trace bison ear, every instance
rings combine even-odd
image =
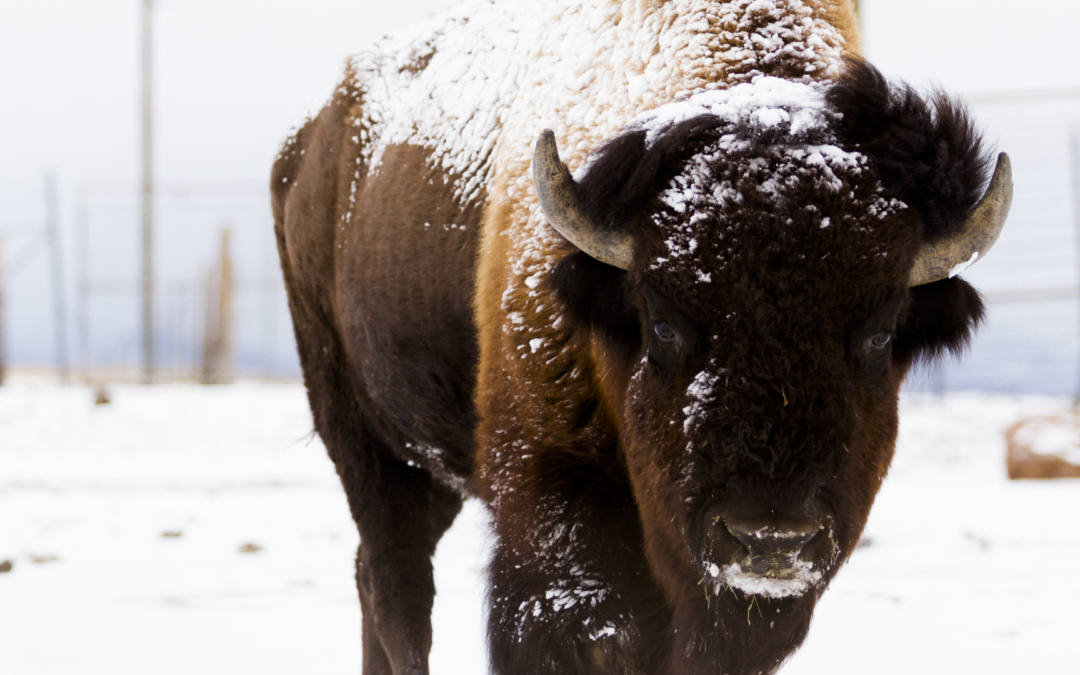
[[[565,256],[556,266],[549,280],[550,285],[563,305],[569,320],[577,327],[589,327],[598,331],[609,340],[620,343],[632,350],[639,348],[641,341],[641,329],[637,311],[630,299],[627,286],[627,274],[622,270],[599,262],[584,252],[578,251]]]
[[[959,276],[911,288],[909,309],[897,328],[897,338],[893,353],[894,359],[908,365],[916,361],[929,362],[941,356],[946,351],[958,355],[969,343],[974,331],[984,318],[984,306],[978,292]]]

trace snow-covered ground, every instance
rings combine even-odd
[[[331,464],[312,428],[301,386],[247,383],[210,388],[187,385],[114,387],[112,404],[94,407],[91,390],[17,380],[0,389],[0,561],[11,560],[11,572],[0,574],[0,672],[21,674],[355,673],[359,673],[359,610],[351,574],[357,538]],[[805,646],[781,672],[790,675],[1076,672],[1080,597],[1080,481],[1008,482],[1005,474],[1003,430],[1022,415],[1063,411],[1069,404],[1059,399],[960,394],[904,401],[898,455],[867,528],[868,546],[859,549],[822,599]],[[434,674],[486,673],[481,608],[485,535],[481,509],[470,503],[437,551]]]

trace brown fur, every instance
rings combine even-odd
[[[350,126],[360,104],[354,88],[341,88],[327,107],[287,143],[274,166],[272,185],[277,238],[302,368],[316,427],[338,471],[362,539],[357,558],[357,580],[363,612],[364,673],[425,672],[431,637],[429,616],[434,593],[430,555],[459,510],[472,465],[473,392],[476,349],[470,309],[479,208],[454,204],[442,180],[432,181],[424,150],[407,146],[391,149],[387,170],[371,183],[360,181],[355,204],[350,205],[351,181],[361,157]],[[417,262],[426,259],[418,275]]]

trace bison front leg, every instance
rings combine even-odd
[[[457,494],[433,481],[429,475],[394,458],[383,456],[377,477],[354,482],[342,476],[361,540],[357,556],[356,577],[361,603],[363,626],[363,671],[365,675],[426,675],[432,639],[430,616],[435,592],[431,558],[439,540],[460,509],[462,501]]]
[[[463,501],[457,493],[434,480],[428,473],[399,459],[360,405],[365,393],[353,386],[338,339],[328,325],[296,289],[289,267],[284,265],[300,356],[315,424],[340,477],[361,540],[356,563],[356,579],[361,602],[364,675],[426,675],[432,639],[430,616],[435,592],[431,559],[439,540],[459,512]]]
[[[335,342],[325,337],[315,322],[297,322],[297,338],[317,429],[339,474],[361,540],[356,561],[356,578],[362,609],[363,675],[426,675],[432,639],[430,616],[435,591],[431,558],[438,542],[461,508],[462,500],[457,493],[435,481],[430,474],[398,458],[361,409],[344,366],[331,357],[340,353]]]
[[[536,494],[521,485],[494,505],[494,523],[498,539],[489,571],[489,635],[492,671],[499,675],[549,674],[634,675],[654,671],[667,621],[665,604],[645,565],[637,516],[627,491],[611,483],[607,477],[586,472],[587,490],[563,484],[565,491]]]
[[[430,615],[435,592],[431,558],[439,540],[460,510],[462,501],[458,494],[433,480],[430,475],[397,459],[359,415],[354,424],[341,426],[352,430],[352,443],[345,444],[333,431],[320,429],[342,481],[361,539],[356,562],[356,578],[362,613],[363,675],[426,675],[432,639]]]

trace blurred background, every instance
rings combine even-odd
[[[454,3],[450,0],[405,0],[395,3],[346,0],[154,0],[148,11],[143,0],[39,0],[33,3],[5,2],[0,32],[0,119],[4,129],[0,166],[0,351],[8,368],[48,371],[78,381],[138,379],[144,374],[143,275],[143,15],[149,15],[152,207],[152,367],[155,380],[214,378],[214,367],[231,376],[294,378],[299,372],[273,238],[266,177],[278,147],[295,123],[326,98],[348,55],[396,27],[428,17]],[[1080,74],[1073,28],[1080,19],[1080,4],[1065,0],[1033,0],[1022,6],[1003,0],[861,0],[865,55],[879,68],[924,90],[935,86],[967,100],[987,138],[1013,156],[1016,194],[1009,224],[992,254],[966,275],[988,299],[989,318],[966,359],[916,374],[909,388],[937,390],[971,389],[1076,395],[1080,389]],[[227,229],[228,260],[223,269],[222,252]]]

